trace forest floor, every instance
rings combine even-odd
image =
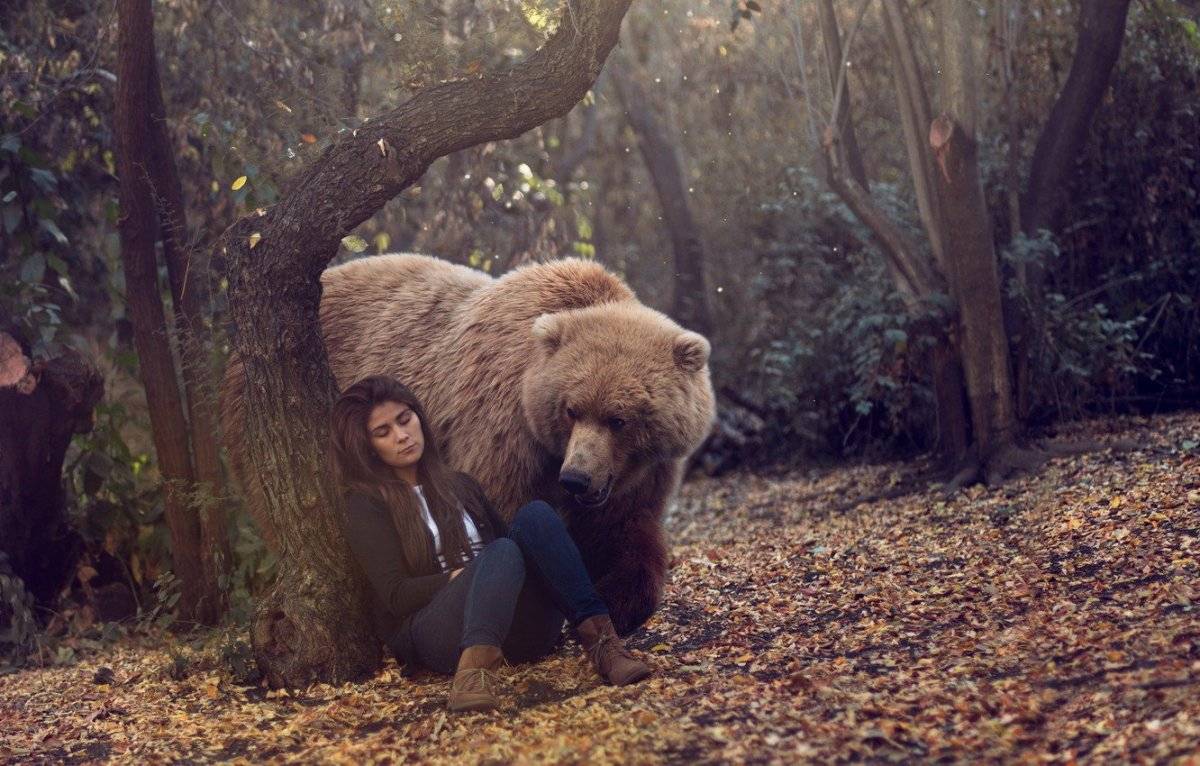
[[[667,521],[674,545],[672,580],[664,607],[632,641],[661,668],[651,680],[627,689],[601,686],[569,642],[548,661],[505,671],[511,687],[501,712],[454,717],[443,712],[447,681],[432,676],[404,679],[392,662],[367,683],[314,687],[291,694],[236,684],[216,655],[217,634],[195,639],[129,637],[64,667],[28,670],[0,678],[0,759],[64,762],[271,761],[497,763],[809,762],[864,761],[1200,763],[1200,414],[1160,418],[1099,420],[1063,428],[1062,437],[1135,441],[1134,451],[1105,450],[1049,462],[1039,474],[993,489],[971,488],[946,501],[936,486],[916,485],[910,493],[851,506],[847,501],[909,486],[917,464],[859,466],[772,477],[740,475],[689,482]]]

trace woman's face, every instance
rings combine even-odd
[[[376,405],[369,415],[367,424],[369,439],[379,458],[402,478],[412,484],[416,484],[417,466],[424,451],[424,440],[419,416],[407,405],[397,402],[388,401]]]

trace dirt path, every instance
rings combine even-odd
[[[128,639],[76,664],[0,677],[0,759],[49,761],[277,761],[494,763],[939,761],[1200,762],[1200,415],[1098,422],[1078,426],[1067,436],[1135,440],[1142,449],[1053,460],[1039,475],[991,491],[975,488],[946,503],[933,489],[836,513],[827,510],[900,481],[910,469],[903,465],[861,467],[779,479],[744,476],[690,483],[670,516],[675,562],[667,604],[633,643],[654,657],[662,672],[631,690],[599,687],[570,644],[545,663],[511,669],[508,708],[495,714],[447,718],[442,709],[447,683],[436,678],[402,679],[392,663],[370,683],[309,689],[293,698],[233,684],[214,657],[216,635],[205,648],[177,647],[188,659],[186,678],[171,680],[164,640]],[[111,668],[111,683],[96,683],[98,669]]]

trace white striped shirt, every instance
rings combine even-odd
[[[445,572],[447,568],[447,562],[443,554],[442,549],[439,530],[433,518],[420,485],[414,485],[414,489],[419,500],[422,517],[433,537],[434,547],[440,569]],[[481,536],[471,517],[464,509],[463,514],[463,523],[473,555],[478,554],[483,547]]]

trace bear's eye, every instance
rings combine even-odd
[[[568,406],[566,410],[567,417],[572,420],[576,420],[578,417],[576,412],[573,408]]]
[[[616,431],[620,431],[626,424],[625,420],[617,417],[608,418],[608,424],[611,430]]]

